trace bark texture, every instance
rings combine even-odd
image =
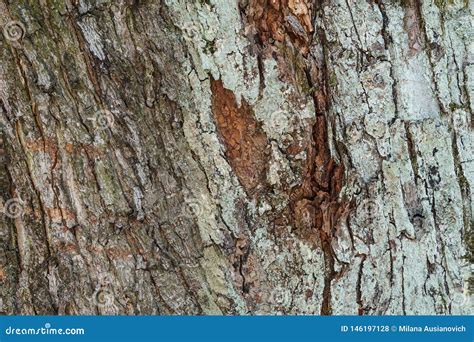
[[[474,164],[473,153],[474,50],[471,3],[460,0],[48,0],[0,0],[0,116],[1,134],[0,191],[3,211],[0,220],[0,309],[3,314],[424,314],[472,314],[469,293],[472,289]]]

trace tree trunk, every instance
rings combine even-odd
[[[5,314],[369,314],[460,314],[468,312],[472,260],[473,190],[474,181],[472,111],[474,101],[472,11],[464,0],[124,0],[0,1],[0,115],[2,128],[0,182],[3,211],[0,223],[0,310]]]

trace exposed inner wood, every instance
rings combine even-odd
[[[222,138],[222,142],[226,148],[226,156],[245,190],[249,195],[253,195],[257,191],[259,187],[264,185],[268,155],[267,151],[268,145],[267,137],[256,120],[253,115],[252,109],[243,98],[239,107],[233,92],[224,88],[222,81],[218,80],[212,80],[211,84],[212,96],[212,110],[214,114],[218,130]]]
[[[284,42],[286,38],[290,38],[294,43],[296,47],[300,49],[305,55],[308,51],[308,43],[313,32],[312,17],[312,2],[305,0],[250,0],[246,9],[246,15],[250,25],[247,29],[256,33],[259,39],[262,44],[271,44],[275,42]]]

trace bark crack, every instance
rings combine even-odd
[[[367,257],[367,255],[363,254],[359,254],[361,255],[355,255],[361,258],[358,275],[357,279],[356,290],[356,301],[359,307],[358,308],[358,315],[364,315],[366,309],[363,302],[362,297],[362,287],[363,267]]]

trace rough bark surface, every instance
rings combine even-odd
[[[472,199],[474,180],[473,145],[474,70],[472,4],[461,0],[77,0],[1,1],[0,6],[0,128],[0,193],[3,211],[0,220],[0,309],[3,314],[364,314],[471,314],[474,206]]]

